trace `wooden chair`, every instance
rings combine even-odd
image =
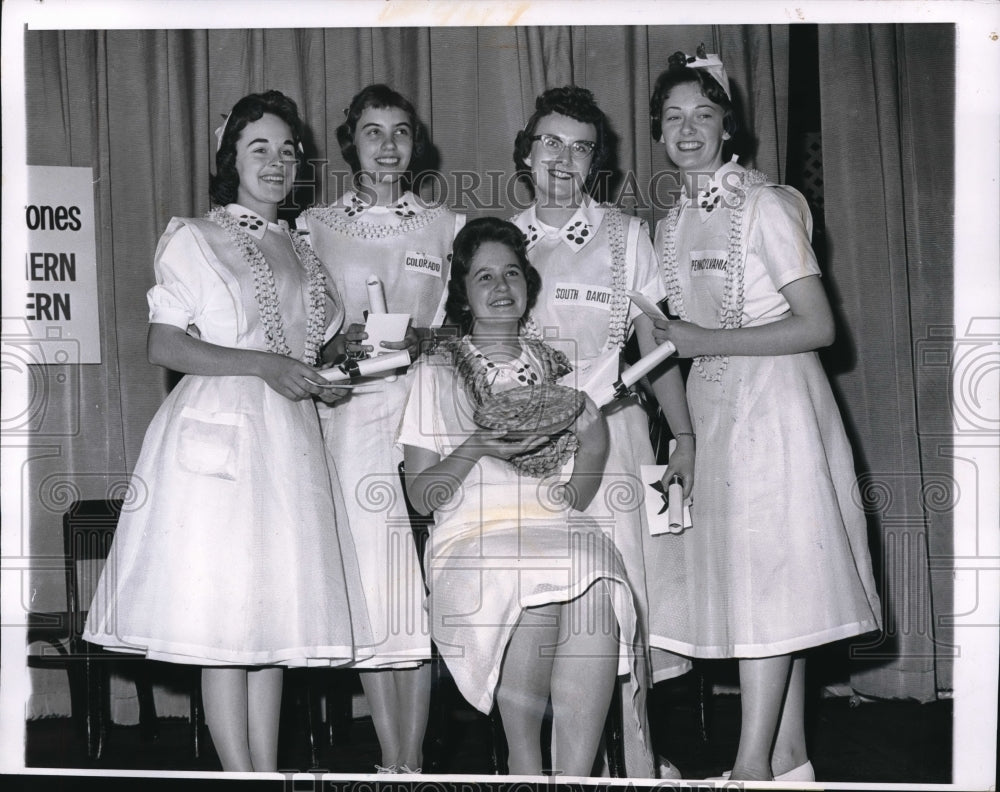
[[[89,606],[104,562],[110,549],[123,503],[120,499],[74,501],[63,515],[64,562],[67,604],[65,612],[28,614],[28,644],[41,641],[47,644],[42,654],[29,655],[29,666],[66,668],[70,685],[72,716],[86,741],[87,757],[97,762],[102,756],[111,722],[109,681],[112,666],[128,674],[135,682],[138,702],[140,733],[144,739],[155,739],[158,733],[158,724],[152,692],[151,673],[152,663],[141,656],[110,652],[84,640],[82,634]],[[204,720],[201,708],[199,669],[193,667],[190,703],[192,749],[195,757],[200,756]]]

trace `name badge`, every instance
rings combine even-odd
[[[406,251],[404,258],[404,270],[410,272],[442,278],[442,258],[433,255],[416,251]]]
[[[591,284],[561,282],[556,284],[553,295],[553,303],[557,306],[580,306],[610,310],[614,291],[610,288],[595,286]]]
[[[723,250],[704,250],[702,251],[691,251],[690,255],[691,265],[690,271],[692,276],[710,275],[725,278],[728,253]]]

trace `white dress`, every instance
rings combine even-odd
[[[632,594],[618,550],[590,517],[552,502],[550,487],[569,478],[572,472],[572,459],[559,471],[543,479],[522,476],[511,464],[486,456],[475,465],[450,499],[434,511],[435,522],[425,554],[430,592],[429,605],[432,635],[461,693],[480,712],[491,712],[504,654],[512,632],[524,608],[573,600],[595,584],[605,585],[611,596],[619,634],[619,674],[643,676],[643,651]],[[414,369],[413,382],[400,427],[398,442],[447,456],[474,430],[473,409],[448,355],[438,353],[422,359]],[[645,732],[644,712],[636,693],[644,688],[639,684],[626,708],[632,731]],[[509,368],[542,371],[542,366],[527,348]]]
[[[188,374],[173,389],[149,424],[112,547],[100,579],[82,637],[106,648],[143,653],[156,660],[207,665],[339,665],[354,659],[354,640],[346,578],[358,586],[349,534],[343,551],[328,462],[313,402],[287,400],[255,376],[203,376]],[[210,220],[174,218],[162,236],[155,255],[156,286],[149,291],[150,321],[188,329],[195,325],[202,341],[239,349],[266,349],[250,268],[222,228]],[[295,356],[303,353],[308,301],[306,273],[293,249],[287,228],[268,222],[233,204],[226,209],[246,223],[273,272],[287,344]]]
[[[646,226],[637,218],[587,199],[560,229],[544,226],[537,218],[534,205],[512,220],[526,234],[529,259],[541,274],[542,284],[527,330],[564,352],[577,370],[600,356],[606,349],[622,346],[631,331],[631,322],[640,312],[631,306],[625,290],[639,291],[657,303],[666,295]],[[644,644],[662,628],[650,619],[645,560],[661,537],[649,536],[643,505],[645,486],[640,477],[640,465],[655,464],[646,412],[634,397],[606,412],[610,436],[610,447],[601,488],[586,512],[614,542],[622,556],[636,602]],[[645,675],[649,684],[683,674],[691,668],[689,659],[658,650],[648,660],[652,672]],[[626,734],[626,768],[631,777],[649,777],[654,770],[643,763],[644,754],[633,735]]]
[[[423,582],[398,471],[403,455],[393,444],[407,390],[407,379],[401,376],[394,382],[375,378],[365,389],[333,405],[319,407],[325,442],[335,462],[347,504],[348,520],[358,558],[373,639],[359,668],[409,667],[431,657]],[[347,192],[336,204],[306,210],[298,220],[308,228],[311,244],[343,298],[346,313],[344,325],[364,322],[364,313],[369,307],[366,281],[372,273],[381,280],[389,313],[409,313],[414,326],[426,327],[441,323],[437,312],[449,280],[451,243],[465,219],[440,205],[427,207],[409,191],[392,207],[368,206],[353,192]]]
[[[639,314],[623,291],[639,291],[656,303],[666,297],[658,265],[645,225],[637,218],[587,200],[561,229],[546,227],[537,220],[533,206],[513,220],[526,233],[529,259],[542,275],[542,287],[531,315],[534,324],[528,328],[565,353],[577,369],[613,345],[622,345],[631,332],[631,321]],[[662,538],[649,536],[643,504],[645,486],[638,475],[641,464],[655,464],[646,412],[634,398],[607,411],[611,441],[602,488],[587,511],[611,537],[622,554],[640,612],[640,625],[648,635],[658,634],[661,626],[648,618],[648,595],[644,560]],[[688,660],[670,655],[659,657],[654,665],[654,682],[680,675],[691,668]],[[617,286],[614,268],[620,267]]]
[[[776,356],[730,356],[725,366],[716,358],[693,367],[688,380],[688,399],[698,446],[692,511],[693,527],[681,534],[666,536],[674,551],[660,556],[657,570],[649,570],[648,579],[656,582],[650,599],[668,630],[657,639],[666,648],[696,657],[758,657],[784,654],[879,629],[882,621],[867,542],[865,515],[857,501],[853,455],[827,379],[815,352]],[[779,289],[800,278],[820,274],[810,243],[811,219],[806,201],[792,188],[760,183],[749,186],[738,227],[743,260],[734,270],[743,283],[742,328],[780,320],[790,308]],[[663,255],[671,309],[703,327],[720,328],[720,312],[725,302],[732,210],[725,202],[713,212],[697,211],[683,198],[675,238],[676,276],[666,246],[666,219],[657,226],[656,245]],[[742,177],[743,169],[730,163],[725,169]]]

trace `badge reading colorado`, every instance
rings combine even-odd
[[[404,269],[409,272],[438,277],[442,277],[442,258],[433,255],[416,251],[406,251],[404,258]]]

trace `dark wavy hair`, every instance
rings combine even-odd
[[[541,276],[531,264],[527,255],[526,239],[520,229],[508,221],[493,217],[483,217],[468,222],[457,234],[452,246],[451,265],[446,304],[446,312],[448,323],[459,327],[461,335],[468,335],[473,330],[474,318],[469,307],[465,280],[470,270],[475,254],[483,243],[496,242],[504,245],[514,252],[525,278],[527,287],[527,302],[525,314],[533,307],[541,287]]]
[[[303,125],[295,101],[276,90],[269,90],[262,93],[249,94],[240,99],[234,106],[225,125],[221,143],[216,153],[216,174],[210,177],[210,198],[216,205],[223,206],[236,201],[239,187],[239,178],[236,167],[236,144],[242,131],[248,124],[258,120],[267,112],[281,119],[289,126],[299,165],[302,157],[300,146],[303,135]]]
[[[345,111],[346,117],[345,121],[337,127],[336,134],[342,155],[356,176],[361,168],[354,140],[357,124],[366,109],[398,108],[407,114],[412,129],[413,141],[409,172],[419,172],[421,163],[428,147],[429,136],[426,128],[419,118],[413,105],[403,96],[385,84],[374,84],[366,87],[353,97],[349,106]]]
[[[660,74],[655,83],[650,103],[650,129],[653,140],[662,141],[662,111],[671,91],[680,84],[690,83],[698,85],[701,94],[723,109],[723,128],[730,136],[730,140],[725,142],[731,146],[739,130],[739,125],[735,105],[718,81],[706,71],[688,66],[685,54],[679,51],[670,56],[667,69]],[[724,145],[724,156],[728,147]]]
[[[536,99],[535,110],[524,127],[516,136],[513,159],[519,174],[524,175],[531,173],[525,159],[530,153],[536,128],[543,118],[554,113],[558,113],[580,122],[593,125],[596,133],[596,144],[584,187],[588,192],[611,153],[613,136],[606,116],[597,105],[591,91],[577,86],[565,86],[547,90]]]

